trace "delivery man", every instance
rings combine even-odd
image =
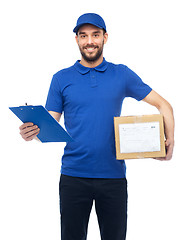
[[[61,236],[61,240],[85,240],[87,235],[88,222],[92,206],[94,201],[102,240],[125,240],[126,236],[127,220],[127,190],[126,169],[124,160],[116,160],[114,132],[114,117],[120,116],[123,100],[127,97],[132,97],[139,101],[142,100],[156,107],[163,116],[165,128],[166,146],[167,153],[165,158],[160,158],[160,160],[170,160],[172,157],[174,142],[174,120],[172,107],[168,102],[141,80],[139,76],[126,66],[122,64],[115,64],[106,61],[103,55],[103,49],[108,39],[108,36],[105,23],[102,17],[93,13],[86,13],[79,17],[76,25],[73,31],[76,35],[75,38],[81,54],[81,60],[76,61],[75,64],[68,68],[59,71],[53,75],[46,103],[46,108],[55,119],[59,121],[62,113],[64,112],[65,128],[75,141],[66,144],[62,160],[61,175],[59,188],[60,192]],[[20,135],[27,141],[34,139],[39,132],[39,128],[31,123],[25,123],[20,128]]]

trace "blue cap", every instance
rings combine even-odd
[[[105,23],[103,19],[100,15],[93,13],[87,13],[82,15],[78,18],[76,26],[73,30],[73,32],[77,33],[80,27],[85,24],[91,24],[96,26],[100,28],[105,30],[106,32],[106,27]]]

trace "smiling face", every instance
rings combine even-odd
[[[106,33],[101,29],[93,25],[89,24],[84,24],[79,30],[76,36],[76,41],[79,47],[82,57],[82,61],[84,61],[91,64],[103,59],[103,48],[105,43],[107,42],[108,34]]]

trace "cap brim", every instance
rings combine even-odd
[[[74,33],[77,33],[79,29],[79,28],[86,24],[90,24],[95,26],[101,29],[103,29],[100,25],[94,23],[88,22],[86,23],[80,24],[76,26],[73,30]],[[107,31],[106,30],[106,29],[103,30]]]

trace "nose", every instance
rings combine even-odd
[[[92,44],[93,42],[92,36],[90,35],[89,34],[87,41],[88,44]]]

